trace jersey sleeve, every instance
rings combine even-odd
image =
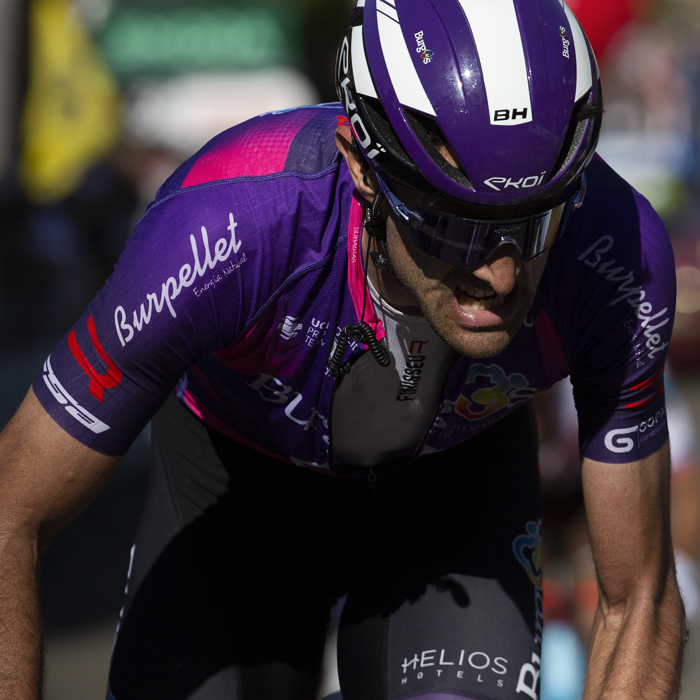
[[[58,424],[77,439],[95,450],[112,455],[123,454],[176,384],[186,368],[206,354],[231,345],[264,304],[272,298],[293,264],[293,237],[273,236],[280,229],[291,229],[286,219],[295,216],[300,193],[294,191],[293,178],[275,182],[240,184],[187,189],[151,207],[137,227],[113,273],[86,311],[47,359],[33,386],[39,401]]]
[[[675,270],[670,241],[662,223],[647,201],[619,178],[602,161],[592,165],[594,185],[578,215],[573,217],[565,236],[571,239],[567,246],[561,246],[548,262],[557,266],[558,325],[563,328],[579,422],[579,443],[582,455],[601,462],[621,463],[642,459],[660,449],[668,439],[663,377],[666,352],[671,336],[675,306]]]

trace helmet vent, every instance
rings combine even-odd
[[[383,143],[393,154],[397,158],[410,168],[415,169],[416,165],[400,143],[390,125],[383,106],[379,100],[363,96],[362,99],[369,121]]]
[[[409,124],[424,150],[448,177],[462,186],[473,189],[473,185],[466,174],[461,163],[444,134],[435,120],[423,114],[404,107],[403,110]],[[453,156],[460,167],[455,167],[445,159],[438,149],[439,145],[443,145],[451,150]]]
[[[600,120],[603,111],[602,104],[593,107],[588,104],[592,91],[590,91],[575,104],[572,116],[560,153],[552,170],[553,174],[550,179],[554,179],[559,173],[565,170],[575,155],[582,141],[587,127],[592,120]]]

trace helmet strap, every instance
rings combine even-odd
[[[394,274],[394,270],[389,258],[386,231],[386,223],[380,213],[380,207],[385,195],[380,191],[375,196],[373,202],[366,207],[364,227],[367,231],[370,238],[375,238],[379,247],[379,251],[370,251],[370,256],[376,268],[387,273]]]

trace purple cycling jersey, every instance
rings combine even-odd
[[[346,166],[334,144],[334,128],[346,121],[339,103],[264,115],[222,133],[184,164],[165,183],[137,227],[111,277],[70,332],[52,352],[34,383],[35,395],[58,424],[83,443],[104,454],[122,455],[173,389],[193,412],[218,431],[272,456],[304,466],[341,473],[344,466],[332,464],[332,402],[336,381],[326,369],[335,337],[346,324],[357,323],[362,307],[362,269],[359,251],[363,212]],[[570,374],[574,388],[582,454],[603,462],[618,463],[640,459],[658,450],[667,439],[662,372],[675,309],[675,279],[672,252],[664,227],[648,203],[598,158],[587,170],[588,189],[584,205],[572,215],[563,237],[553,247],[532,309],[510,346],[497,356],[479,361],[460,356],[449,371],[432,425],[416,449],[396,459],[412,459],[461,443],[500,419],[537,392]],[[383,338],[383,330],[369,301],[364,316]],[[365,345],[350,343],[347,358],[366,351]]]

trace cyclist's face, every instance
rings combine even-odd
[[[413,244],[409,229],[397,221],[386,203],[383,212],[387,225],[387,236],[390,258],[400,285],[390,274],[379,272],[371,263],[369,272],[380,293],[393,306],[408,312],[420,310],[440,337],[459,353],[477,359],[492,357],[506,348],[523,322],[534,301],[536,290],[545,267],[548,251],[524,264],[513,245],[503,245],[479,268],[469,271],[452,266],[422,252]],[[356,188],[370,202],[378,190],[378,183],[364,180],[362,164],[351,146],[351,135],[348,127],[338,127],[336,142],[347,163]],[[454,167],[459,167],[456,157],[445,145],[436,145],[443,155]]]
[[[459,353],[477,359],[491,357],[503,351],[511,341],[522,324],[534,301],[536,291],[547,261],[548,251],[529,262],[523,262],[513,245],[504,245],[479,268],[469,271],[452,266],[422,252],[413,244],[409,229],[398,222],[393,215],[388,215],[387,236],[389,253],[396,276],[438,335]]]

